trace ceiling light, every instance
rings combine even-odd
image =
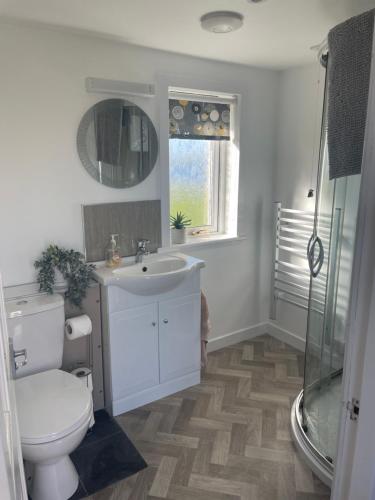
[[[215,33],[228,33],[236,30],[240,28],[243,24],[243,15],[239,13],[235,12],[225,11],[214,11],[216,12],[211,12],[204,15],[200,18],[202,28],[208,31]]]

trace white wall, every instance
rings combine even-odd
[[[324,84],[324,70],[317,61],[315,64],[297,67],[282,71],[280,75],[280,84],[278,90],[279,109],[277,135],[277,158],[274,179],[273,201],[280,201],[284,207],[302,210],[313,211],[315,204],[315,198],[307,198],[308,188],[316,188],[320,132]],[[306,323],[307,315],[306,311],[289,304],[278,302],[276,323],[279,327],[288,330],[304,340],[306,333]]]
[[[274,201],[280,201],[286,206],[297,209],[306,210],[314,210],[315,198],[307,198],[308,188],[315,188],[317,171],[323,91],[324,87],[324,70],[317,61],[315,64],[297,67],[282,71],[280,75],[280,83],[278,91],[279,108],[277,142],[277,160],[274,178]]]
[[[240,89],[242,94],[239,212],[239,232],[247,239],[210,248],[194,249],[191,253],[206,260],[207,266],[203,274],[203,286],[207,292],[213,324],[213,335],[218,336],[253,326],[268,319],[270,259],[270,210],[272,198],[272,178],[275,156],[277,94],[278,73],[272,71],[210,61],[155,51],[82,35],[50,30],[37,26],[2,24],[0,31],[0,93],[1,97],[0,130],[1,145],[0,168],[0,225],[1,229],[0,266],[6,286],[35,281],[33,262],[50,242],[83,250],[81,204],[160,198],[163,168],[158,164],[151,175],[139,186],[124,190],[116,190],[100,185],[91,178],[80,164],[75,143],[77,127],[84,112],[103,96],[86,94],[83,80],[88,76],[143,82],[166,82],[171,72],[183,80],[185,75],[191,80],[196,75],[218,83],[218,90]],[[159,133],[168,126],[164,119],[160,130],[158,122],[167,103],[159,100],[132,99],[147,111],[156,123]],[[165,95],[166,90],[159,85],[158,96]]]

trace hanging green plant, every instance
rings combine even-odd
[[[34,262],[34,266],[38,271],[37,279],[40,291],[47,292],[52,294],[55,281],[55,270],[59,270],[67,283],[67,290],[65,293],[66,298],[74,305],[81,307],[82,300],[86,295],[86,291],[93,277],[92,273],[95,266],[91,264],[86,263],[82,254],[74,250],[68,250],[51,244],[42,254],[41,258]]]

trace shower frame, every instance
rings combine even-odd
[[[315,474],[328,486],[332,485],[334,470],[334,466],[312,441],[307,434],[307,426],[305,418],[304,403],[305,395],[319,388],[329,379],[341,374],[343,370],[332,371],[333,342],[330,338],[330,374],[324,376],[322,371],[324,352],[326,345],[326,331],[328,323],[334,321],[333,309],[335,309],[337,289],[332,288],[337,282],[336,262],[332,255],[332,246],[337,259],[338,243],[341,234],[342,220],[341,210],[334,209],[336,181],[333,188],[331,217],[328,221],[329,233],[328,239],[324,227],[321,223],[326,215],[321,214],[320,197],[323,187],[323,173],[324,165],[327,160],[326,154],[327,126],[327,71],[325,71],[323,105],[320,128],[321,132],[320,137],[317,178],[316,199],[311,236],[307,246],[306,257],[309,262],[310,269],[308,303],[307,334],[304,367],[304,387],[295,400],[291,412],[291,426],[293,439],[297,447]],[[307,384],[306,376],[308,372],[307,359],[307,349],[311,346],[310,315],[319,313],[322,317],[320,348],[320,357],[319,376]],[[320,311],[315,307],[316,281],[323,278],[324,284],[324,298]],[[327,68],[328,56],[320,54],[320,61],[323,67]],[[326,267],[322,270],[325,259],[323,248],[328,249],[328,257]],[[318,256],[315,260],[315,250],[316,242],[319,249]],[[332,262],[334,269],[333,282],[330,276]],[[321,238],[326,240],[322,246]],[[311,252],[311,241],[313,247]]]
[[[340,416],[336,463],[334,469],[332,485],[331,500],[351,500],[355,498],[372,498],[374,494],[374,484],[373,465],[375,461],[375,435],[373,431],[373,418],[375,407],[372,396],[375,376],[375,365],[373,361],[375,354],[375,278],[372,271],[375,267],[375,224],[375,198],[373,194],[375,190],[375,148],[374,144],[375,130],[375,66],[373,62],[371,72],[368,111],[357,213],[356,231],[352,264],[351,282],[347,285],[349,292],[345,333],[345,354],[344,358]],[[311,448],[298,421],[297,413],[301,400],[300,395],[294,403],[291,415],[292,419],[292,434],[297,446],[310,467],[321,479],[328,478],[327,484],[331,480],[330,467],[326,468],[324,461],[319,460],[319,451]],[[353,419],[352,404],[354,400],[358,406],[356,415]],[[375,55],[375,36],[372,47]]]

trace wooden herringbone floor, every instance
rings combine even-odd
[[[207,370],[203,376],[201,384],[118,417],[119,422],[142,454],[149,465],[147,469],[92,496],[89,500],[134,500],[163,498],[180,500],[329,500],[329,491],[298,458],[291,441],[289,419],[291,403],[302,386],[303,355],[269,336],[265,335],[210,354]]]

